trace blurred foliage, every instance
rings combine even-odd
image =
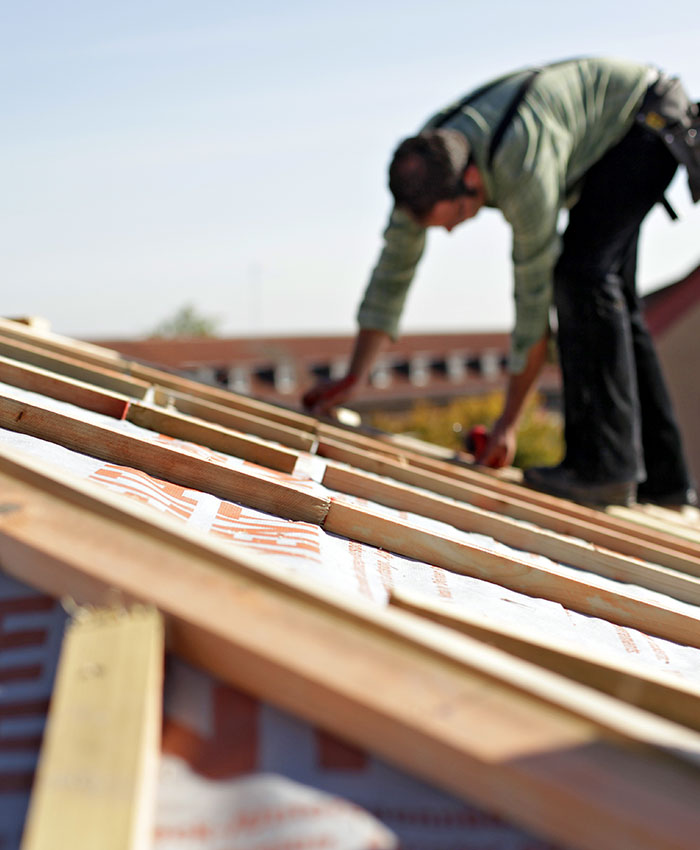
[[[162,321],[151,331],[150,336],[164,338],[216,337],[218,332],[219,319],[205,316],[199,313],[193,304],[186,304],[181,307],[170,317]]]
[[[464,439],[473,426],[481,424],[489,428],[500,414],[503,404],[503,394],[494,392],[488,395],[456,399],[445,405],[438,405],[419,400],[409,411],[394,412],[388,411],[375,413],[370,418],[370,424],[374,427],[393,433],[405,433],[425,441],[457,450],[464,449]],[[522,416],[518,433],[518,445],[514,465],[523,469],[533,466],[547,466],[557,464],[563,457],[563,432],[561,415],[545,408],[540,397],[535,395],[530,399]]]

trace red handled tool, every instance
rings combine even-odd
[[[477,458],[482,454],[486,447],[489,439],[489,433],[485,426],[481,425],[477,425],[472,427],[466,436],[464,441],[466,450]],[[491,463],[487,465],[495,468],[498,464]]]

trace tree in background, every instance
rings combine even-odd
[[[151,332],[152,337],[172,338],[185,337],[217,337],[220,319],[199,314],[193,304],[185,304],[176,311],[174,315],[158,324]]]
[[[370,425],[394,433],[407,433],[420,439],[456,450],[464,450],[464,437],[474,425],[481,424],[489,427],[500,413],[503,403],[503,393],[492,393],[488,395],[457,399],[446,405],[437,405],[422,401],[415,404],[411,410],[403,412],[379,412],[372,415]],[[523,415],[518,432],[518,447],[513,466],[524,468],[540,465],[555,465],[563,458],[563,436],[561,415],[545,408],[540,397],[534,396],[529,402]]]

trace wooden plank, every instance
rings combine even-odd
[[[689,525],[685,526],[678,522],[671,521],[665,516],[620,506],[611,506],[605,510],[610,515],[627,521],[637,526],[642,526],[657,532],[669,535],[700,545],[700,530]]]
[[[660,519],[664,521],[668,526],[671,533],[676,526],[694,531],[700,536],[700,508],[690,505],[686,505],[676,508],[665,507],[649,503],[644,503],[635,505],[635,510]]]
[[[0,427],[34,436],[109,462],[139,469],[160,479],[165,479],[181,486],[210,493],[222,499],[235,501],[282,517],[321,524],[327,511],[329,500],[299,491],[285,484],[269,481],[243,469],[234,469],[209,460],[187,454],[183,451],[86,422],[36,406],[0,397]]]
[[[16,341],[12,341],[0,335],[0,355],[81,381],[134,398],[144,399],[151,385],[136,378],[126,376],[112,370],[97,366],[86,365],[79,360],[56,354],[48,354],[39,347]]]
[[[660,603],[640,600],[621,585],[614,590],[589,584],[584,577],[575,577],[556,565],[547,567],[493,552],[462,541],[452,540],[402,521],[380,515],[374,512],[332,500],[324,525],[325,530],[465,575],[496,583],[527,595],[557,602],[572,610],[606,619],[613,623],[634,628],[671,640],[700,648],[700,612],[686,613]]]
[[[78,601],[99,604],[119,590],[125,601],[135,598],[159,608],[166,617],[172,647],[184,657],[228,681],[351,740],[407,770],[550,839],[581,850],[694,850],[700,830],[700,771],[649,744],[628,744],[625,735],[605,731],[537,692],[526,692],[531,669],[489,648],[403,612],[365,608],[297,579],[236,547],[202,539],[158,514],[148,521],[124,500],[113,499],[82,482],[72,484],[6,454],[0,461],[0,560],[5,570],[55,596],[69,594]]]
[[[566,537],[461,503],[427,493],[369,474],[328,462],[322,482],[330,490],[353,495],[400,510],[405,510],[446,523],[460,530],[487,535],[509,546],[548,557],[560,563],[580,568],[618,581],[632,583],[696,605],[700,604],[700,578],[596,547],[579,539]]]
[[[0,382],[34,392],[118,419],[124,419],[130,402],[129,398],[125,395],[97,389],[91,384],[66,377],[57,376],[53,372],[0,356]]]
[[[183,440],[190,441],[233,456],[273,469],[287,473],[293,473],[299,454],[285,448],[278,447],[254,438],[245,436],[233,430],[195,419],[187,415],[163,410],[146,404],[134,403],[128,408],[127,419],[140,427]]]
[[[695,730],[700,730],[700,687],[676,677],[647,669],[626,659],[624,663],[611,654],[586,651],[579,644],[554,643],[541,633],[498,623],[466,611],[463,607],[428,598],[401,588],[391,590],[390,604],[461,632],[538,665]]]
[[[155,386],[153,399],[155,403],[167,409],[171,409],[189,415],[229,428],[235,429],[258,436],[263,439],[276,441],[295,450],[314,451],[316,440],[314,436],[308,432],[292,428],[240,410],[236,410],[223,405],[205,401],[186,394]]]
[[[153,609],[136,608],[128,612],[111,610],[80,611],[65,635],[21,850],[55,850],[60,847],[75,850],[145,850],[152,847],[160,741],[164,628],[160,615]]]
[[[490,511],[528,522],[557,533],[579,538],[597,546],[700,577],[700,558],[663,546],[651,544],[628,536],[619,532],[613,533],[592,522],[586,522],[512,498],[503,497],[484,487],[479,487],[451,477],[430,473],[373,453],[354,449],[327,439],[321,439],[318,446],[318,454],[323,457],[349,464],[363,470],[379,475]]]

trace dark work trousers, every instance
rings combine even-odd
[[[558,342],[564,389],[566,457],[563,463],[583,480],[594,483],[641,482],[639,493],[648,497],[669,494],[691,486],[678,428],[651,338],[644,321],[635,284],[639,228],[648,211],[660,200],[676,169],[676,162],[660,140],[637,124],[586,173],[581,194],[570,215],[554,277],[555,301],[558,318]]]

